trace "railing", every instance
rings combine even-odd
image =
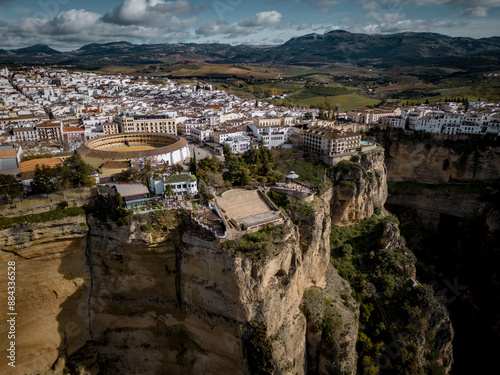
[[[225,239],[227,236],[227,232],[225,229],[222,233],[222,231],[217,231],[207,225],[191,214],[191,219],[203,228],[211,232],[216,238],[221,239]]]

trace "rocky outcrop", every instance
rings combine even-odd
[[[16,305],[16,367],[7,366],[7,357],[3,354],[0,359],[0,366],[3,374],[22,374],[37,371],[41,373],[61,373],[66,358],[72,355],[90,339],[89,330],[88,302],[91,282],[90,274],[86,265],[85,254],[87,243],[87,225],[84,215],[41,223],[18,225],[0,231],[0,268],[7,274],[7,263],[15,261],[16,283],[15,287]],[[6,339],[9,327],[4,319],[0,326],[0,336]],[[0,295],[7,300],[7,282],[3,281],[0,285]]]
[[[282,374],[306,374],[306,319],[299,308],[305,287],[323,284],[329,253],[328,238],[330,221],[322,203],[317,212],[306,225],[311,228],[316,226],[308,238],[311,246],[301,239],[302,230],[289,221],[276,229],[280,231],[266,252],[257,254],[238,251],[238,240],[224,243],[214,239],[211,234],[191,224],[188,217],[171,212],[135,220],[127,227],[102,228],[91,218],[87,254],[92,284],[89,302],[89,340],[85,346],[68,360],[72,366],[93,373],[119,374],[170,373],[198,374],[204,371],[212,373],[241,374],[270,371]],[[146,233],[140,229],[153,228]]]
[[[299,308],[305,288],[325,284],[324,276],[329,256],[329,206],[319,201],[315,215],[302,218],[304,227],[296,226],[289,220],[282,226],[276,227],[280,232],[265,252],[256,254],[238,251],[237,242],[222,242],[190,221],[189,217],[174,211],[152,215],[136,216],[130,225],[120,227],[112,223],[100,223],[90,215],[87,219],[83,216],[40,224],[12,227],[1,232],[2,245],[1,264],[16,260],[18,282],[17,286],[18,330],[23,338],[18,340],[17,353],[24,361],[10,373],[38,371],[42,374],[61,373],[65,366],[79,373],[94,374],[152,374],[171,373],[198,374],[202,372],[244,374],[259,371],[270,371],[283,374],[306,374],[306,318]],[[302,240],[300,235],[307,233],[307,240]],[[8,326],[4,324],[2,330],[5,335]]]
[[[331,374],[356,374],[357,364],[356,346],[359,322],[359,305],[352,297],[352,290],[348,282],[341,278],[334,266],[329,265],[326,274],[326,284],[324,288],[311,288],[304,293],[302,308],[307,318],[307,356],[308,374],[326,375]]]
[[[497,140],[478,136],[469,136],[465,135],[452,137],[440,135],[421,134],[405,135],[398,131],[379,131],[374,134],[377,141],[383,145],[386,151],[386,162],[389,181],[415,181],[432,184],[455,182],[489,182],[500,178],[500,145]]]
[[[350,161],[347,160],[339,162],[332,170],[329,177],[334,183],[331,200],[332,223],[338,225],[352,225],[370,217],[377,211],[378,215],[382,212],[387,196],[387,191],[386,168],[384,162],[384,156],[382,148],[368,153],[354,156]]]
[[[355,374],[357,362],[356,344],[358,332],[359,308],[350,286],[329,263],[331,224],[350,226],[376,213],[384,217],[383,207],[387,194],[383,152],[377,151],[360,156],[333,168],[330,174],[334,186],[297,210],[289,211],[286,223],[231,241],[222,241],[198,226],[185,213],[178,211],[163,211],[145,215],[135,215],[129,224],[120,226],[109,221],[102,223],[94,216],[69,218],[40,224],[19,226],[1,231],[2,249],[0,263],[16,260],[19,282],[18,287],[19,329],[18,355],[24,359],[12,374],[22,373],[61,374],[65,366],[75,374],[158,374],[171,373],[194,374],[244,374],[257,373],[290,374]],[[400,237],[397,228],[390,227],[385,233],[388,247]],[[4,323],[1,334],[5,334],[8,327]]]

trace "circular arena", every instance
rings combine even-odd
[[[100,168],[104,163],[112,161],[133,161],[150,160],[160,163],[174,164],[181,161],[190,156],[189,152],[188,143],[185,139],[172,134],[152,133],[144,133],[123,133],[103,136],[89,140],[82,145],[77,151],[87,163],[96,168]]]

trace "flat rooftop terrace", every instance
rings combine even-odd
[[[240,228],[248,229],[260,226],[269,223],[284,220],[280,211],[274,207],[256,190],[233,189],[225,192],[217,199],[216,203],[228,220],[236,222],[239,230]]]

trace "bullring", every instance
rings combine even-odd
[[[137,162],[148,160],[158,163],[174,164],[181,161],[190,156],[189,152],[188,143],[185,139],[172,134],[150,133],[141,132],[139,133],[123,133],[103,136],[86,141],[77,151],[87,163],[96,168],[100,168],[105,162],[112,161],[126,161]]]

